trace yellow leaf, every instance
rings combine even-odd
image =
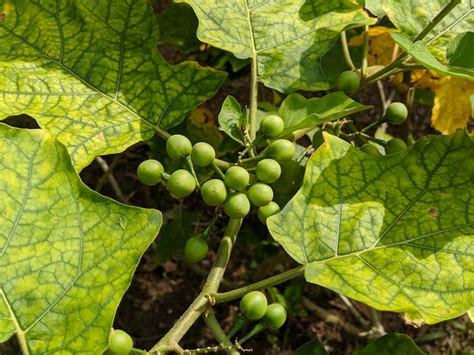
[[[472,112],[470,96],[474,95],[474,82],[468,80],[449,77],[443,77],[439,82],[439,86],[434,89],[436,95],[432,115],[432,126],[437,130],[443,134],[451,134],[457,129],[466,127],[472,115]]]
[[[368,32],[369,38],[369,48],[367,60],[368,60],[368,65],[372,66],[375,65],[385,65],[389,64],[392,60],[393,50],[395,43],[389,34],[395,30],[385,27],[379,26],[375,26],[370,28]],[[350,38],[348,45],[353,47],[363,45],[363,34]]]

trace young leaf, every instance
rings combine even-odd
[[[244,130],[245,124],[246,116],[245,112],[242,112],[241,107],[238,101],[232,96],[227,96],[223,104],[220,112],[218,118],[220,129],[226,133],[230,137],[242,145],[244,145],[243,128]]]
[[[309,158],[302,188],[279,214],[271,217],[267,221],[271,234],[298,263],[306,265],[305,276],[308,282],[316,283],[382,310],[405,312],[411,318],[422,318],[430,324],[458,316],[466,312],[474,302],[474,242],[474,143],[466,133],[462,131],[452,136],[435,136],[422,139],[402,153],[376,157],[367,155],[339,138],[326,134],[324,144]]]
[[[119,301],[130,284],[132,276],[141,256],[158,232],[162,219],[161,212],[122,205],[91,190],[81,182],[75,171],[65,148],[44,130],[23,130],[0,124],[0,153],[1,159],[0,190],[0,286],[0,342],[5,341],[15,334],[24,354],[69,353],[101,354],[107,346],[109,333]]]
[[[258,66],[258,80],[267,86],[283,92],[287,92],[297,89],[314,90],[327,89],[328,85],[320,66],[321,57],[331,48],[343,29],[368,24],[373,22],[363,11],[361,6],[352,1],[298,0],[294,1],[282,0],[269,1],[239,0],[228,2],[217,0],[178,0],[192,5],[199,19],[198,38],[204,42],[233,53],[238,59],[252,58]]]
[[[424,42],[420,41],[413,43],[408,36],[398,32],[390,34],[392,37],[400,46],[404,50],[420,63],[430,69],[443,75],[448,75],[465,79],[474,80],[474,68],[468,68],[445,65],[439,62],[430,52]]]
[[[279,110],[279,114],[286,124],[282,134],[283,136],[296,130],[313,128],[322,123],[336,120],[351,114],[370,109],[372,106],[363,105],[353,100],[341,92],[337,92],[326,95],[321,98],[315,98],[307,99],[302,95],[295,93],[291,94],[283,101]]]
[[[293,354],[294,355],[327,355],[328,353],[324,347],[318,340],[314,339],[296,349]]]
[[[353,353],[356,355],[423,355],[425,354],[416,344],[413,339],[408,336],[404,334],[392,333],[393,334],[388,334],[378,338],[369,343],[365,349]]]
[[[18,0],[13,2],[2,1],[4,18],[0,23],[0,77],[0,115],[26,113],[37,119],[40,126],[47,129],[66,146],[78,171],[87,165],[95,156],[120,152],[139,141],[150,139],[158,128],[165,129],[176,126],[185,118],[187,112],[214,94],[224,79],[226,74],[188,62],[170,66],[157,51],[158,26],[150,6],[145,2],[132,2],[123,0],[92,2],[79,0],[63,1]]]
[[[384,0],[383,4],[383,8],[392,23],[405,34],[413,38],[423,30],[431,21],[451,0],[434,0],[418,2],[416,7],[412,0]],[[438,59],[444,59],[447,47],[454,37],[460,33],[472,30],[474,23],[473,1],[469,0],[462,0],[440,23],[435,26],[425,38],[424,41]]]

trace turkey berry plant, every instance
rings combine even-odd
[[[105,0],[94,5],[81,1],[0,0],[0,112],[15,123],[17,113],[27,113],[37,120],[40,129],[19,129],[0,123],[0,343],[15,335],[22,354],[90,354],[243,353],[253,348],[260,353],[288,321],[304,330],[308,311],[357,338],[357,344],[377,338],[360,353],[422,353],[413,340],[401,334],[386,334],[379,311],[399,312],[411,322],[432,324],[457,318],[473,310],[474,163],[474,144],[465,121],[446,118],[450,131],[420,138],[415,109],[426,98],[411,81],[438,75],[437,96],[445,83],[461,83],[463,92],[469,92],[474,77],[472,65],[472,4],[467,0],[434,0],[416,9],[409,0],[376,2],[336,1],[260,1],[181,0],[155,18],[148,3]],[[146,350],[122,329],[111,329],[116,310],[142,256],[151,244],[159,264],[169,248],[177,265],[207,277],[195,298],[181,316]],[[114,164],[99,156],[121,153],[141,140],[149,155],[123,165],[132,166],[151,203],[171,208],[162,215],[158,210],[133,207],[120,187],[131,185],[114,177]],[[311,299],[300,281],[326,288],[339,296],[351,312],[324,310]],[[94,160],[105,174],[96,185],[97,192],[107,180],[121,203],[104,197],[83,184],[78,174]],[[193,344],[187,333],[201,317],[215,339],[212,347],[184,349],[182,343]],[[228,91],[242,90],[242,83],[249,83],[249,99],[227,97],[220,107],[214,101],[196,109],[215,95],[224,81]],[[176,58],[198,58],[206,67],[191,61],[170,65],[155,48],[159,36],[160,43],[178,47]],[[232,281],[235,254],[244,259],[245,278],[259,280],[237,288]],[[391,46],[391,59],[383,64],[370,36],[382,32]],[[297,353],[326,353],[325,347],[314,339],[298,350],[295,341],[279,350]],[[255,264],[271,265],[273,276],[251,274]],[[359,102],[376,92],[381,96],[376,108]],[[226,313],[223,302],[240,306],[236,315]],[[325,338],[308,332],[294,337]],[[218,106],[217,120],[208,107]],[[178,218],[183,207],[193,211]]]

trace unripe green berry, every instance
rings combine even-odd
[[[232,166],[226,171],[224,181],[227,186],[232,189],[237,191],[241,191],[245,189],[249,183],[250,178],[249,174],[246,169],[238,166]]]
[[[208,251],[208,243],[200,237],[192,237],[188,239],[185,245],[184,254],[186,260],[190,263],[194,263],[199,262],[204,259],[207,255]]]
[[[228,197],[224,204],[224,211],[226,215],[233,219],[239,219],[245,217],[249,213],[250,209],[250,203],[247,197],[244,193],[239,192],[235,192]]]
[[[280,212],[280,208],[278,204],[276,202],[272,201],[267,204],[267,205],[259,207],[257,213],[258,219],[259,219],[261,223],[266,224],[266,222],[267,218],[276,214]]]
[[[201,195],[205,203],[211,206],[216,206],[224,203],[227,197],[227,190],[225,185],[223,181],[218,179],[211,179],[203,184],[201,188]]]
[[[137,170],[137,174],[139,181],[146,185],[152,186],[155,185],[161,181],[162,174],[164,173],[164,168],[162,164],[158,161],[153,159],[149,159],[144,161],[138,166]]]
[[[276,115],[269,115],[264,118],[261,122],[260,127],[261,132],[267,137],[270,138],[274,138],[278,136],[283,132],[284,128],[284,123],[281,117],[280,117]]]
[[[184,158],[189,155],[192,149],[192,145],[189,139],[184,136],[179,134],[175,134],[168,138],[166,145],[166,150],[168,155],[171,159],[176,160]]]
[[[389,140],[388,140],[385,147],[385,152],[388,156],[388,154],[392,154],[400,152],[406,149],[407,147],[406,143],[401,139],[399,138],[394,138]]]
[[[360,147],[360,150],[370,155],[375,156],[379,156],[381,155],[380,151],[372,144],[368,143],[363,145]]]
[[[131,350],[132,350],[133,346],[133,341],[129,334],[128,334],[122,330],[115,329],[110,337],[109,345],[107,349],[107,353],[117,355],[128,355]]]
[[[279,329],[286,321],[287,317],[287,313],[285,308],[281,304],[277,303],[273,303],[268,306],[263,319],[269,328],[273,330]]]
[[[339,90],[343,91],[348,94],[352,94],[354,93],[359,89],[360,85],[360,77],[359,73],[352,71],[347,71],[343,72],[338,76],[336,85]]]
[[[408,116],[408,110],[406,106],[402,103],[400,102],[392,102],[387,108],[387,110],[384,117],[387,122],[394,125],[399,125],[405,121]]]
[[[268,183],[272,183],[276,181],[280,177],[281,173],[281,166],[276,160],[272,159],[263,159],[257,163],[256,170],[256,174],[258,179],[263,182]]]
[[[196,186],[196,182],[194,177],[188,170],[180,169],[173,172],[170,176],[167,182],[167,188],[171,194],[179,198],[183,198],[188,196],[195,190]]]
[[[296,149],[294,145],[291,141],[283,139],[277,139],[270,144],[270,154],[273,158],[279,162],[283,162],[292,159],[295,154]]]
[[[196,166],[203,167],[209,166],[215,158],[215,151],[213,147],[209,144],[205,142],[197,142],[193,147],[191,153],[191,157],[192,161]]]
[[[262,292],[258,291],[252,291],[243,296],[240,302],[240,310],[243,315],[249,320],[253,321],[261,319],[265,315],[267,308],[268,302],[266,296]]]
[[[258,207],[263,206],[267,204],[273,200],[273,192],[272,188],[268,185],[263,183],[258,182],[250,187],[248,193],[248,197],[250,201],[253,205]]]

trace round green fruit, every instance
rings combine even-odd
[[[258,182],[251,186],[248,192],[248,197],[250,201],[253,205],[258,207],[266,205],[273,200],[273,192],[272,188],[268,185],[263,183]]]
[[[406,106],[402,103],[400,102],[392,102],[387,108],[387,110],[385,114],[385,120],[391,124],[395,125],[399,125],[405,121],[408,116],[408,110]]]
[[[226,171],[224,181],[227,186],[232,189],[237,191],[241,191],[245,189],[249,183],[250,178],[249,174],[246,169],[238,166],[232,166]]]
[[[258,179],[263,182],[268,183],[272,183],[276,181],[280,177],[281,173],[281,166],[276,160],[272,159],[264,159],[259,161],[256,167],[256,174]]]
[[[259,219],[261,223],[266,224],[266,222],[267,218],[276,214],[280,212],[280,208],[278,204],[276,202],[272,201],[267,204],[267,205],[259,207],[257,213],[258,219]]]
[[[345,71],[340,74],[337,79],[336,85],[339,90],[343,91],[348,94],[352,94],[354,93],[359,89],[360,85],[360,76],[357,72],[351,71]]]
[[[188,239],[185,245],[184,252],[185,259],[190,263],[194,263],[199,262],[204,259],[207,255],[208,251],[208,243],[200,237],[192,237]]]
[[[245,217],[249,213],[250,209],[250,203],[247,197],[244,193],[239,192],[235,192],[228,197],[224,204],[224,211],[226,215],[233,219],[239,219]]]
[[[261,319],[265,315],[267,308],[268,303],[266,296],[262,292],[258,291],[253,291],[248,293],[241,299],[240,304],[240,310],[245,317],[249,320],[255,321]]]
[[[161,181],[162,174],[164,173],[164,168],[162,164],[158,161],[153,159],[149,159],[144,161],[138,166],[137,170],[137,174],[139,181],[146,185],[152,186],[155,185]]]
[[[270,154],[273,158],[279,162],[283,162],[292,159],[295,154],[296,149],[294,145],[291,141],[283,139],[277,139],[270,144]]]
[[[201,195],[205,203],[211,206],[216,206],[224,203],[227,197],[227,189],[223,181],[218,179],[211,179],[203,184],[201,188]]]
[[[267,137],[270,138],[274,138],[278,136],[283,132],[284,128],[284,123],[281,117],[280,117],[276,115],[269,115],[264,118],[261,122],[260,127],[261,132]]]
[[[180,169],[173,172],[170,176],[167,182],[167,188],[171,194],[179,198],[183,198],[188,196],[195,190],[196,186],[196,182],[193,175],[185,169]]]
[[[366,143],[360,147],[360,150],[370,155],[375,156],[380,156],[381,154],[379,150],[372,144],[368,143]]]
[[[285,323],[287,318],[287,314],[286,310],[281,304],[277,303],[273,303],[268,306],[264,316],[264,321],[270,329],[274,330],[278,329]]]
[[[203,167],[209,166],[215,158],[215,151],[213,147],[209,144],[204,142],[199,142],[194,145],[191,152],[191,157],[192,161],[196,166]]]
[[[119,355],[128,355],[131,350],[132,350],[133,346],[133,341],[131,337],[127,333],[122,330],[114,330],[110,337],[109,345],[106,351],[110,354]]]
[[[395,138],[388,140],[385,147],[385,153],[388,154],[392,154],[400,152],[405,150],[407,147],[406,143],[401,139],[399,138]]]
[[[176,160],[184,158],[189,155],[192,149],[192,144],[188,138],[180,134],[176,134],[169,137],[166,143],[166,151],[168,155],[171,159]]]

